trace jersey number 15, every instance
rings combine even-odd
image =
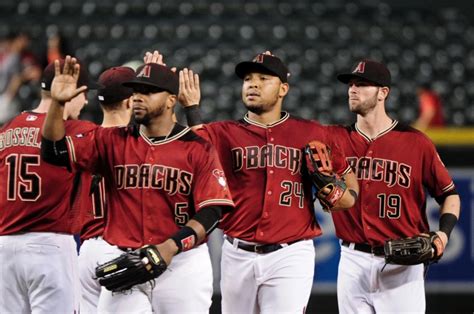
[[[10,201],[16,201],[17,197],[23,201],[35,201],[41,196],[41,179],[39,175],[31,170],[30,166],[40,166],[40,158],[38,155],[16,154],[10,154],[5,158],[8,169],[8,178],[7,199]]]

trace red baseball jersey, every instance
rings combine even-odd
[[[440,197],[455,193],[455,187],[451,178],[440,158],[432,142],[422,133],[408,126],[402,125],[395,120],[388,129],[382,132],[372,140],[354,125],[350,127],[332,127],[333,136],[337,138],[339,147],[344,151],[348,162],[356,173],[360,188],[359,196],[355,207],[349,210],[332,213],[337,235],[340,239],[350,242],[359,243],[368,243],[374,246],[382,245],[386,239],[406,237],[429,231],[429,227],[426,212],[426,189],[431,196]]]
[[[99,173],[104,177],[108,203],[104,238],[107,242],[122,247],[138,248],[146,244],[158,244],[169,238],[191,219],[196,212],[207,206],[217,205],[233,207],[233,203],[220,162],[212,145],[187,128],[177,124],[169,136],[162,139],[150,139],[139,130],[139,126],[107,128],[99,128],[93,131],[79,136],[67,137],[69,152],[73,167],[80,168],[92,173]]]
[[[287,113],[282,113],[282,119],[270,125],[265,125],[252,121],[246,115],[243,120],[215,122],[205,125],[197,132],[207,138],[215,145],[224,168],[236,206],[235,210],[224,216],[220,226],[226,234],[243,240],[261,243],[285,243],[303,239],[311,239],[322,233],[314,215],[312,185],[308,177],[302,175],[303,148],[309,141],[318,140],[334,148],[328,128],[316,122],[292,117]],[[333,167],[338,174],[344,174],[351,169],[338,149],[333,149]]]
[[[105,225],[106,205],[106,201],[105,180],[99,175],[93,175],[89,173],[83,173],[81,199],[80,220],[79,218],[80,226],[80,236],[81,242],[91,238],[103,235]]]
[[[77,217],[77,213],[73,210],[73,205],[78,197],[80,182],[80,174],[69,172],[65,169],[54,166],[42,161],[40,157],[41,137],[41,131],[46,114],[29,112],[23,112],[13,119],[0,130],[0,235],[14,234],[21,232],[50,232],[73,233],[73,220]],[[90,122],[69,120],[65,122],[67,134],[74,134],[86,132],[98,126]]]

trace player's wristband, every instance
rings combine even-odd
[[[198,104],[194,105],[193,105],[185,107],[184,109],[188,125],[189,126],[191,127],[197,125],[203,124],[203,122]]]
[[[197,235],[195,231],[191,227],[187,226],[183,226],[178,232],[174,234],[171,238],[176,244],[178,248],[178,250],[177,254],[183,251],[186,251],[194,247],[195,244],[197,239]]]
[[[454,214],[449,213],[445,213],[441,215],[439,222],[439,230],[444,232],[447,236],[449,240],[450,235],[456,224],[458,219],[457,218]]]

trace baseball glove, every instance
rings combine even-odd
[[[391,240],[387,240],[384,245],[385,259],[386,263],[405,265],[414,265],[423,263],[428,264],[437,262],[442,256],[444,248],[441,238],[434,232],[427,234],[424,233],[417,236],[401,239]]]
[[[316,196],[325,210],[329,210],[334,207],[337,202],[341,199],[347,187],[344,181],[336,174],[333,171],[332,163],[329,149],[324,143],[317,141],[312,141],[305,146],[306,168],[311,179],[317,190]]]
[[[106,263],[96,267],[96,276],[100,284],[110,291],[117,292],[125,291],[130,289],[134,286],[154,279],[158,277],[167,269],[167,265],[160,253],[154,245],[147,245],[137,250],[125,253],[114,259]]]

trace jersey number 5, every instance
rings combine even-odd
[[[17,197],[23,201],[35,201],[41,196],[41,188],[40,190],[41,178],[36,172],[31,171],[30,166],[36,166],[40,165],[40,157],[37,155],[15,154],[11,154],[6,157],[6,163],[8,167],[8,178],[7,199],[10,201],[16,201]]]

